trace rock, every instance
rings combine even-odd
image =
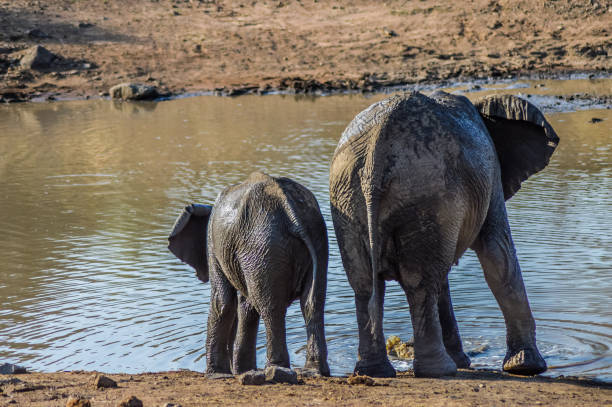
[[[265,377],[267,381],[278,383],[298,384],[297,376],[296,372],[288,368],[273,365],[269,366],[265,369]]]
[[[156,87],[147,85],[132,83],[123,83],[115,86],[111,87],[109,92],[112,99],[131,100],[151,100],[160,96],[160,95]]]
[[[240,375],[238,378],[239,383],[243,385],[261,385],[265,383],[266,379],[266,374],[259,370],[252,370]]]
[[[43,39],[50,38],[50,36],[46,33],[40,30],[35,28],[36,29],[29,30],[27,34],[30,38],[34,38]]]
[[[50,67],[54,60],[58,58],[57,56],[45,48],[37,44],[36,46],[29,48],[21,59],[20,64],[22,68],[39,70],[40,69],[47,69]]]
[[[372,386],[376,383],[375,382],[372,378],[366,375],[351,375],[347,380],[348,384],[351,385],[356,385],[363,384],[367,386]]]
[[[117,405],[117,407],[143,407],[143,404],[141,400],[134,396],[129,396],[131,397],[127,398]]]
[[[24,367],[13,364],[7,363],[3,363],[5,364],[0,365],[0,374],[23,374],[27,373],[26,368]]]
[[[183,407],[180,404],[166,403],[161,406],[163,407]]]
[[[91,403],[89,399],[78,397],[70,397],[66,403],[66,407],[91,407]]]
[[[589,123],[594,123],[592,124],[596,123],[604,121],[603,120],[603,119],[595,117],[592,117],[589,121]]]
[[[117,388],[117,383],[113,380],[103,375],[98,375],[94,377],[94,379],[93,383],[96,388]]]
[[[398,34],[393,30],[385,28],[383,28],[383,34],[388,37],[396,37]]]
[[[471,357],[473,357],[481,354],[489,350],[490,346],[488,344],[484,344],[480,346],[467,352],[467,355]]]

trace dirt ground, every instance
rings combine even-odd
[[[347,378],[303,378],[298,385],[280,384],[267,384],[259,386],[240,385],[235,378],[211,380],[201,373],[188,371],[135,374],[108,374],[118,384],[118,388],[96,389],[93,384],[94,372],[34,373],[23,375],[0,377],[0,406],[66,406],[70,397],[89,399],[92,407],[103,406],[115,406],[132,396],[141,400],[144,406],[164,406],[168,403],[177,406],[227,405],[270,406],[353,406],[371,405],[386,406],[512,406],[516,405],[587,406],[601,406],[612,405],[612,385],[577,379],[522,378],[494,372],[461,370],[456,377],[437,379],[416,379],[409,373],[403,373],[396,379],[375,379],[374,385],[348,384]]]
[[[0,0],[0,102],[63,97],[87,98],[105,95],[112,85],[128,81],[155,85],[171,94],[210,91],[226,95],[275,91],[304,92],[356,89],[369,91],[393,85],[465,79],[527,75],[557,76],[575,72],[610,75],[612,3],[606,0],[475,0],[471,1],[425,0],[350,1],[298,0]],[[28,48],[38,44],[43,46],[59,57],[48,67],[37,69],[21,68],[21,59]]]

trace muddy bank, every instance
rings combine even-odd
[[[585,72],[596,76],[609,75],[611,43],[609,21],[612,10],[604,1],[529,1],[477,0],[469,3],[444,0],[392,0],[381,4],[370,2],[285,0],[281,1],[161,0],[127,2],[116,0],[88,1],[55,0],[51,1],[5,0],[0,2],[0,97],[5,102],[64,97],[88,98],[106,95],[110,87],[122,82],[137,82],[156,86],[163,93],[209,92],[226,95],[281,91],[304,93],[355,90],[374,91],[391,86],[482,78],[502,78],[522,76],[556,77],[574,72]],[[45,47],[54,57],[33,66],[26,57],[36,45]]]
[[[118,387],[96,388],[96,372],[35,373],[0,377],[0,405],[65,406],[70,397],[88,399],[92,406],[115,406],[133,396],[142,401],[144,406],[163,406],[168,403],[185,407],[198,405],[344,405],[348,406],[367,405],[401,406],[506,405],[602,406],[612,404],[612,385],[575,378],[523,378],[495,372],[461,370],[456,377],[436,379],[416,379],[409,373],[402,373],[395,379],[353,380],[345,378],[300,378],[298,385],[278,384],[266,384],[259,386],[240,385],[235,378],[211,379],[201,373],[186,371],[136,374],[108,374]]]

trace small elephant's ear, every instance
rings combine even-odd
[[[520,188],[522,182],[532,175],[545,168],[559,141],[558,137],[539,109],[524,99],[511,95],[494,95],[477,100],[474,104],[482,117],[485,124],[495,145],[501,168],[501,175],[505,200],[511,198]]]
[[[212,206],[206,205],[193,204],[185,207],[183,213],[178,217],[168,238],[169,242],[168,248],[173,254],[181,260],[194,268],[199,279],[206,283],[209,278],[206,249],[206,237],[208,221],[212,210]]]

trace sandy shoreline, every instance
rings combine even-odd
[[[111,86],[123,82],[138,82],[157,86],[161,91],[176,94],[207,92],[225,95],[279,91],[298,93],[356,90],[373,91],[390,86],[447,81],[526,76],[557,77],[577,72],[599,75],[610,71],[611,40],[609,22],[612,11],[598,2],[545,1],[541,2],[480,0],[469,2],[399,0],[380,3],[364,1],[258,1],[170,0],[134,1],[4,0],[0,5],[0,101],[7,102],[64,98],[84,98],[105,95]],[[35,45],[43,46],[57,57],[42,68],[29,68],[22,57]]]
[[[603,406],[612,404],[612,384],[574,378],[550,378],[540,377],[526,378],[490,371],[460,370],[456,377],[433,379],[414,378],[411,373],[401,373],[396,379],[376,379],[373,387],[362,384],[349,385],[346,378],[301,378],[299,385],[277,384],[267,384],[259,386],[242,386],[233,378],[213,380],[201,373],[188,371],[130,374],[107,374],[119,384],[117,388],[98,389],[92,384],[97,372],[32,373],[12,376],[0,376],[0,405],[65,406],[70,397],[79,397],[90,400],[92,406],[116,406],[122,401],[134,396],[143,402],[143,406],[163,406],[169,403],[182,406],[227,405],[273,406],[277,405],[314,406],[336,405],[357,406],[366,405],[399,406],[412,405],[417,406],[512,405]]]

